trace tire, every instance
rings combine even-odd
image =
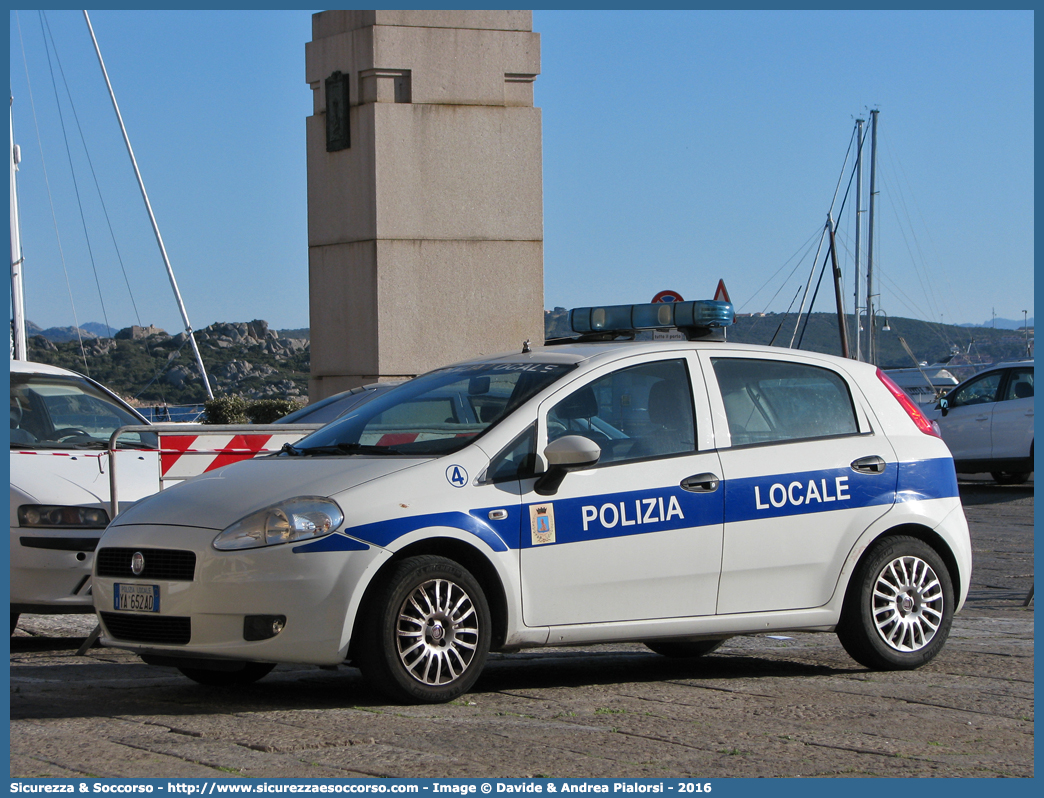
[[[11,618],[10,631],[12,636],[16,628],[20,615],[19,613],[11,612],[10,614]]]
[[[442,557],[425,555],[405,559],[393,567],[366,606],[356,660],[364,677],[377,689],[395,701],[403,703],[440,703],[450,701],[468,691],[476,681],[485,663],[491,640],[491,617],[483,591],[476,579],[458,563]]]
[[[668,640],[648,641],[643,644],[652,651],[665,657],[678,658],[693,658],[700,657],[713,652],[730,638],[723,638],[714,640],[686,641],[676,641]]]
[[[214,687],[238,687],[250,685],[264,677],[276,666],[272,663],[244,662],[238,663],[240,667],[229,670],[215,670],[178,666],[177,670],[190,679],[202,685]]]
[[[918,539],[901,536],[885,538],[872,546],[857,568],[849,587],[837,632],[839,640],[851,657],[871,670],[913,670],[932,660],[942,648],[950,630],[954,608],[954,594],[951,577],[945,564],[936,551]]]
[[[1030,472],[991,472],[991,475],[995,482],[1002,485],[1012,485],[1023,484],[1028,481]]]

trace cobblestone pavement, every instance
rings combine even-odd
[[[93,625],[93,617],[25,616],[11,641],[11,777],[251,777],[681,777],[704,778],[775,776],[1033,776],[1033,603],[1022,605],[1033,583],[1033,486],[998,486],[980,480],[960,483],[973,538],[975,561],[971,594],[940,657],[918,672],[870,673],[850,659],[831,634],[797,634],[735,638],[712,655],[693,661],[665,660],[637,644],[554,649],[493,656],[474,692],[453,703],[434,707],[392,707],[367,689],[355,669],[333,671],[283,666],[254,686],[233,692],[200,687],[171,670],[148,667],[128,653],[95,647],[80,657],[75,652]]]

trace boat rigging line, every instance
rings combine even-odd
[[[208,398],[213,400],[214,396],[186,309],[176,282],[175,276],[152,209],[115,96],[88,13],[85,9],[83,13],[120,127],[124,140],[153,229],[185,327]]]
[[[111,329],[109,322],[93,249],[88,229],[72,154],[65,122],[65,116],[62,110],[54,69],[51,59],[51,50],[54,49],[54,57],[65,86],[71,109],[82,138],[82,133],[65,76],[45,15],[40,11],[40,21],[45,43],[45,49],[59,120],[68,161],[75,196],[84,233],[85,241],[106,329]],[[46,45],[50,37],[50,48]]]
[[[104,197],[83,131],[72,94],[69,88],[57,49],[47,20],[47,31],[64,84],[69,103],[92,178],[98,198],[100,207],[107,224],[115,254],[121,270],[138,326],[144,327],[136,302],[124,261],[116,238],[115,233]],[[106,317],[105,321],[107,328],[112,329]],[[83,214],[81,206],[81,218]],[[103,314],[105,310],[103,302]]]
[[[46,189],[61,263],[70,300],[74,325],[86,374],[90,377],[90,373],[77,316],[74,297],[58,226],[56,213],[45,160],[37,113],[30,80],[19,16],[16,10],[15,16],[26,74],[28,93],[41,160],[42,172]],[[22,329],[20,334],[24,337],[24,299],[21,293],[25,281],[19,280],[17,286],[12,284],[12,292],[17,288],[20,295],[14,302],[23,308],[21,323]],[[14,145],[13,138],[13,114],[11,127],[12,135],[12,150]],[[24,257],[19,253],[19,262],[24,263]],[[15,200],[15,191],[12,185],[12,200]],[[12,184],[14,180],[14,172],[12,172]],[[13,213],[12,220],[17,218]],[[20,336],[16,334],[16,339]]]
[[[853,132],[830,206],[826,225],[822,233],[821,242],[826,237],[830,242],[805,319],[804,326],[801,326],[801,318],[804,307],[804,297],[802,303],[791,339],[790,347],[794,348],[794,340],[800,325],[801,333],[796,347],[800,349],[822,280],[828,261],[833,260],[836,270],[836,243],[834,235],[836,228],[832,215],[837,196],[852,149],[853,141],[857,141],[860,152],[863,141],[856,136],[857,127]],[[838,214],[839,219],[844,211],[858,169],[854,168],[847,185]],[[837,310],[840,328],[844,328],[844,311],[842,299],[839,295]],[[819,254],[818,250],[805,290],[806,296],[814,275]],[[842,329],[841,350],[847,357],[847,332]],[[836,275],[838,282],[841,276]]]
[[[765,305],[762,313],[766,312],[776,298],[786,285],[789,280],[805,260],[812,246],[812,241],[822,233],[818,227],[795,252],[750,296],[738,310],[743,308],[765,289],[788,264],[796,258],[798,259],[793,268],[787,277]]]

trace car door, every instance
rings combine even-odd
[[[958,387],[946,397],[947,409],[945,414],[937,418],[941,433],[955,460],[989,459],[992,455],[992,419],[1004,373],[1004,369],[995,369],[976,376]]]
[[[523,495],[523,526],[520,559],[524,621],[529,626],[599,623],[714,614],[721,553],[723,506],[718,459],[711,446],[709,409],[701,378],[694,402],[692,373],[700,368],[694,357],[684,352],[636,357],[573,381],[541,404],[538,419],[540,440],[547,442],[567,434],[584,436],[597,442],[603,451],[597,466],[568,474],[553,496],[541,496],[532,489]]]
[[[1028,457],[1033,440],[1034,420],[1034,393],[1033,382],[1034,372],[1033,365],[1014,367],[1009,371],[1000,400],[994,407],[991,425],[991,435],[992,457],[996,459],[1019,458]]]
[[[717,354],[701,352],[714,414],[724,487],[725,513],[722,564],[717,606],[718,614],[809,608],[824,605],[833,593],[841,567],[859,535],[894,503],[898,470],[894,451],[884,435],[874,433],[855,389],[847,376],[816,361],[732,352]]]

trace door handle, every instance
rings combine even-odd
[[[851,463],[851,468],[859,473],[872,474],[881,474],[885,472],[886,466],[884,459],[879,456],[874,455],[857,459]]]
[[[691,492],[713,492],[717,490],[720,481],[718,476],[712,473],[707,472],[687,477],[681,481],[680,486],[684,489]]]

